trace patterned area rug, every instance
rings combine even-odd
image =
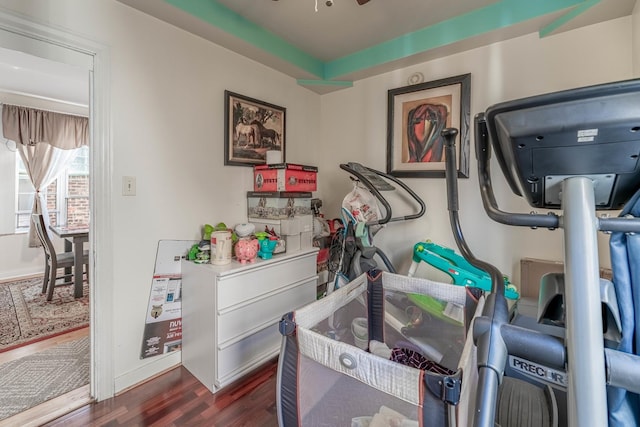
[[[89,311],[88,286],[85,282],[84,297],[79,299],[73,298],[73,286],[62,286],[55,289],[52,301],[48,302],[45,294],[41,294],[42,276],[0,283],[0,353],[17,347],[84,327],[89,324]]]
[[[90,366],[90,347],[88,336],[18,359],[0,365],[0,420],[35,406],[85,385],[89,384]]]

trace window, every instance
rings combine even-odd
[[[47,207],[51,224],[84,225],[89,224],[89,153],[88,146],[80,148],[77,155],[62,175],[55,180],[46,188],[45,193]],[[35,190],[31,182],[21,158],[16,151],[16,199],[15,204],[16,232],[24,232],[28,230],[30,217],[32,210]]]

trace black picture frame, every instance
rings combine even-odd
[[[398,177],[445,178],[444,141],[440,134],[441,129],[454,126],[459,131],[456,142],[458,178],[469,178],[471,73],[388,90],[387,142],[387,174]]]
[[[266,151],[273,150],[282,152],[282,162],[286,162],[286,108],[229,91],[225,89],[224,164],[234,166],[248,166],[252,167],[257,164],[264,164],[266,160]]]

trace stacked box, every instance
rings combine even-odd
[[[254,166],[254,191],[260,192],[283,191],[316,191],[317,187],[317,175],[318,167],[312,166],[284,163],[278,164],[264,164]]]
[[[255,228],[255,232],[263,232],[274,233],[281,238],[280,239],[273,253],[277,254],[286,252],[286,243],[282,235],[281,224],[281,220],[273,219],[249,218],[250,223],[254,224]]]
[[[276,164],[254,165],[254,191],[247,193],[248,221],[256,225],[256,231],[271,230],[280,237],[280,241],[287,252],[293,252],[303,249],[309,249],[313,247],[313,223],[312,192],[317,190],[317,167],[290,163],[280,163]]]
[[[286,251],[296,251],[302,249],[308,249],[312,247],[312,233],[313,215],[301,215],[296,217],[280,219],[249,218],[249,222],[255,225],[257,231],[264,231],[273,232],[279,236],[284,240]]]
[[[300,232],[300,241],[301,249],[307,249],[313,246],[313,215],[302,215],[298,217]]]
[[[284,219],[302,215],[311,215],[311,192],[247,192],[248,214],[248,218],[279,219]]]

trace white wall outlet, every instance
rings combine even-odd
[[[136,178],[132,176],[123,176],[122,185],[122,195],[125,196],[135,196],[136,194]]]

